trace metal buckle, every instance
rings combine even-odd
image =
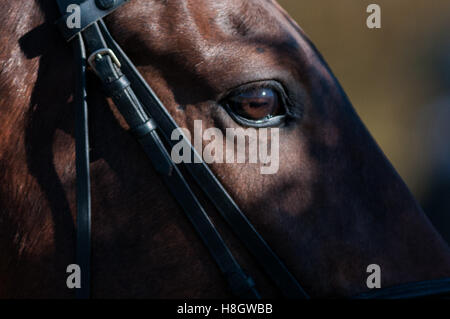
[[[98,57],[102,58],[105,55],[109,55],[115,65],[119,68],[121,67],[121,64],[114,52],[111,49],[107,48],[103,48],[94,52],[89,56],[88,61],[89,64],[94,71],[95,69],[94,64],[95,66],[94,60]]]

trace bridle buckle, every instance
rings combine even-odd
[[[95,65],[94,60],[97,58],[101,58],[106,55],[110,56],[110,59],[111,57],[113,63],[119,68],[121,68],[121,64],[119,60],[115,54],[111,49],[107,48],[103,48],[94,52],[90,55],[88,59],[88,63],[94,71],[95,69]]]

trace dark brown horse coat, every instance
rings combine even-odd
[[[450,276],[450,250],[432,227],[402,181],[368,133],[324,61],[303,32],[275,2],[260,0],[151,0],[134,0],[106,19],[112,33],[134,62],[180,126],[192,131],[194,119],[202,119],[204,127],[239,127],[222,108],[218,101],[232,89],[248,83],[272,80],[284,85],[295,118],[280,129],[280,169],[276,175],[261,175],[256,164],[212,164],[211,168],[255,226],[311,296],[348,296],[366,290],[366,266],[375,263],[382,267],[382,287],[400,283]],[[0,14],[0,213],[0,297],[71,297],[74,293],[66,287],[66,266],[74,262],[75,242],[75,180],[73,120],[74,67],[70,50],[52,23],[59,17],[54,1],[6,1]],[[92,155],[93,237],[93,297],[229,297],[225,282],[207,251],[114,109],[102,95],[98,81],[93,77],[89,79]],[[241,263],[256,281],[264,296],[277,296],[276,290],[218,217],[213,219]]]

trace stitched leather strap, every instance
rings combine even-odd
[[[86,67],[86,60],[84,42],[79,34],[76,40],[72,43],[76,64],[80,66],[77,70],[77,82],[75,94],[76,116],[75,134],[76,148],[76,174],[77,218],[77,234],[76,261],[81,270],[81,289],[77,289],[77,298],[89,298],[90,294],[90,267],[91,245],[91,207],[89,157],[88,107],[86,100],[86,81],[85,77]]]

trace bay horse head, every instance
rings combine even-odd
[[[194,135],[197,123],[201,123],[203,132],[215,128],[215,139],[202,135],[196,150],[202,156],[209,145],[217,152],[229,150],[227,131],[238,128],[247,133],[244,155],[251,155],[249,148],[252,140],[263,141],[261,133],[265,131],[272,162],[211,161],[208,167],[257,231],[307,293],[314,297],[346,297],[367,291],[368,266],[380,266],[382,287],[450,277],[450,250],[432,226],[403,182],[362,123],[329,67],[303,31],[275,1],[134,0],[108,15],[104,24],[178,125]],[[72,296],[66,285],[66,266],[74,263],[76,210],[75,135],[73,122],[77,97],[74,84],[78,66],[70,49],[53,24],[61,15],[55,2],[43,1],[8,2],[0,15],[5,27],[0,32],[3,48],[0,52],[0,86],[2,127],[0,131],[1,164],[0,207],[0,296],[30,297],[37,296]],[[102,91],[100,82],[92,71],[87,78],[87,99],[89,107],[92,213],[92,296],[113,297],[230,297],[226,281],[203,243],[164,183],[158,168],[152,165],[129,129],[127,118]],[[187,174],[186,179],[205,208],[228,248],[247,274],[251,275],[262,297],[277,297],[280,293],[261,265],[236,237],[231,229]],[[130,85],[123,80],[114,84],[123,91]],[[92,56],[100,64],[102,57],[103,52]],[[218,132],[225,136],[219,146]]]

